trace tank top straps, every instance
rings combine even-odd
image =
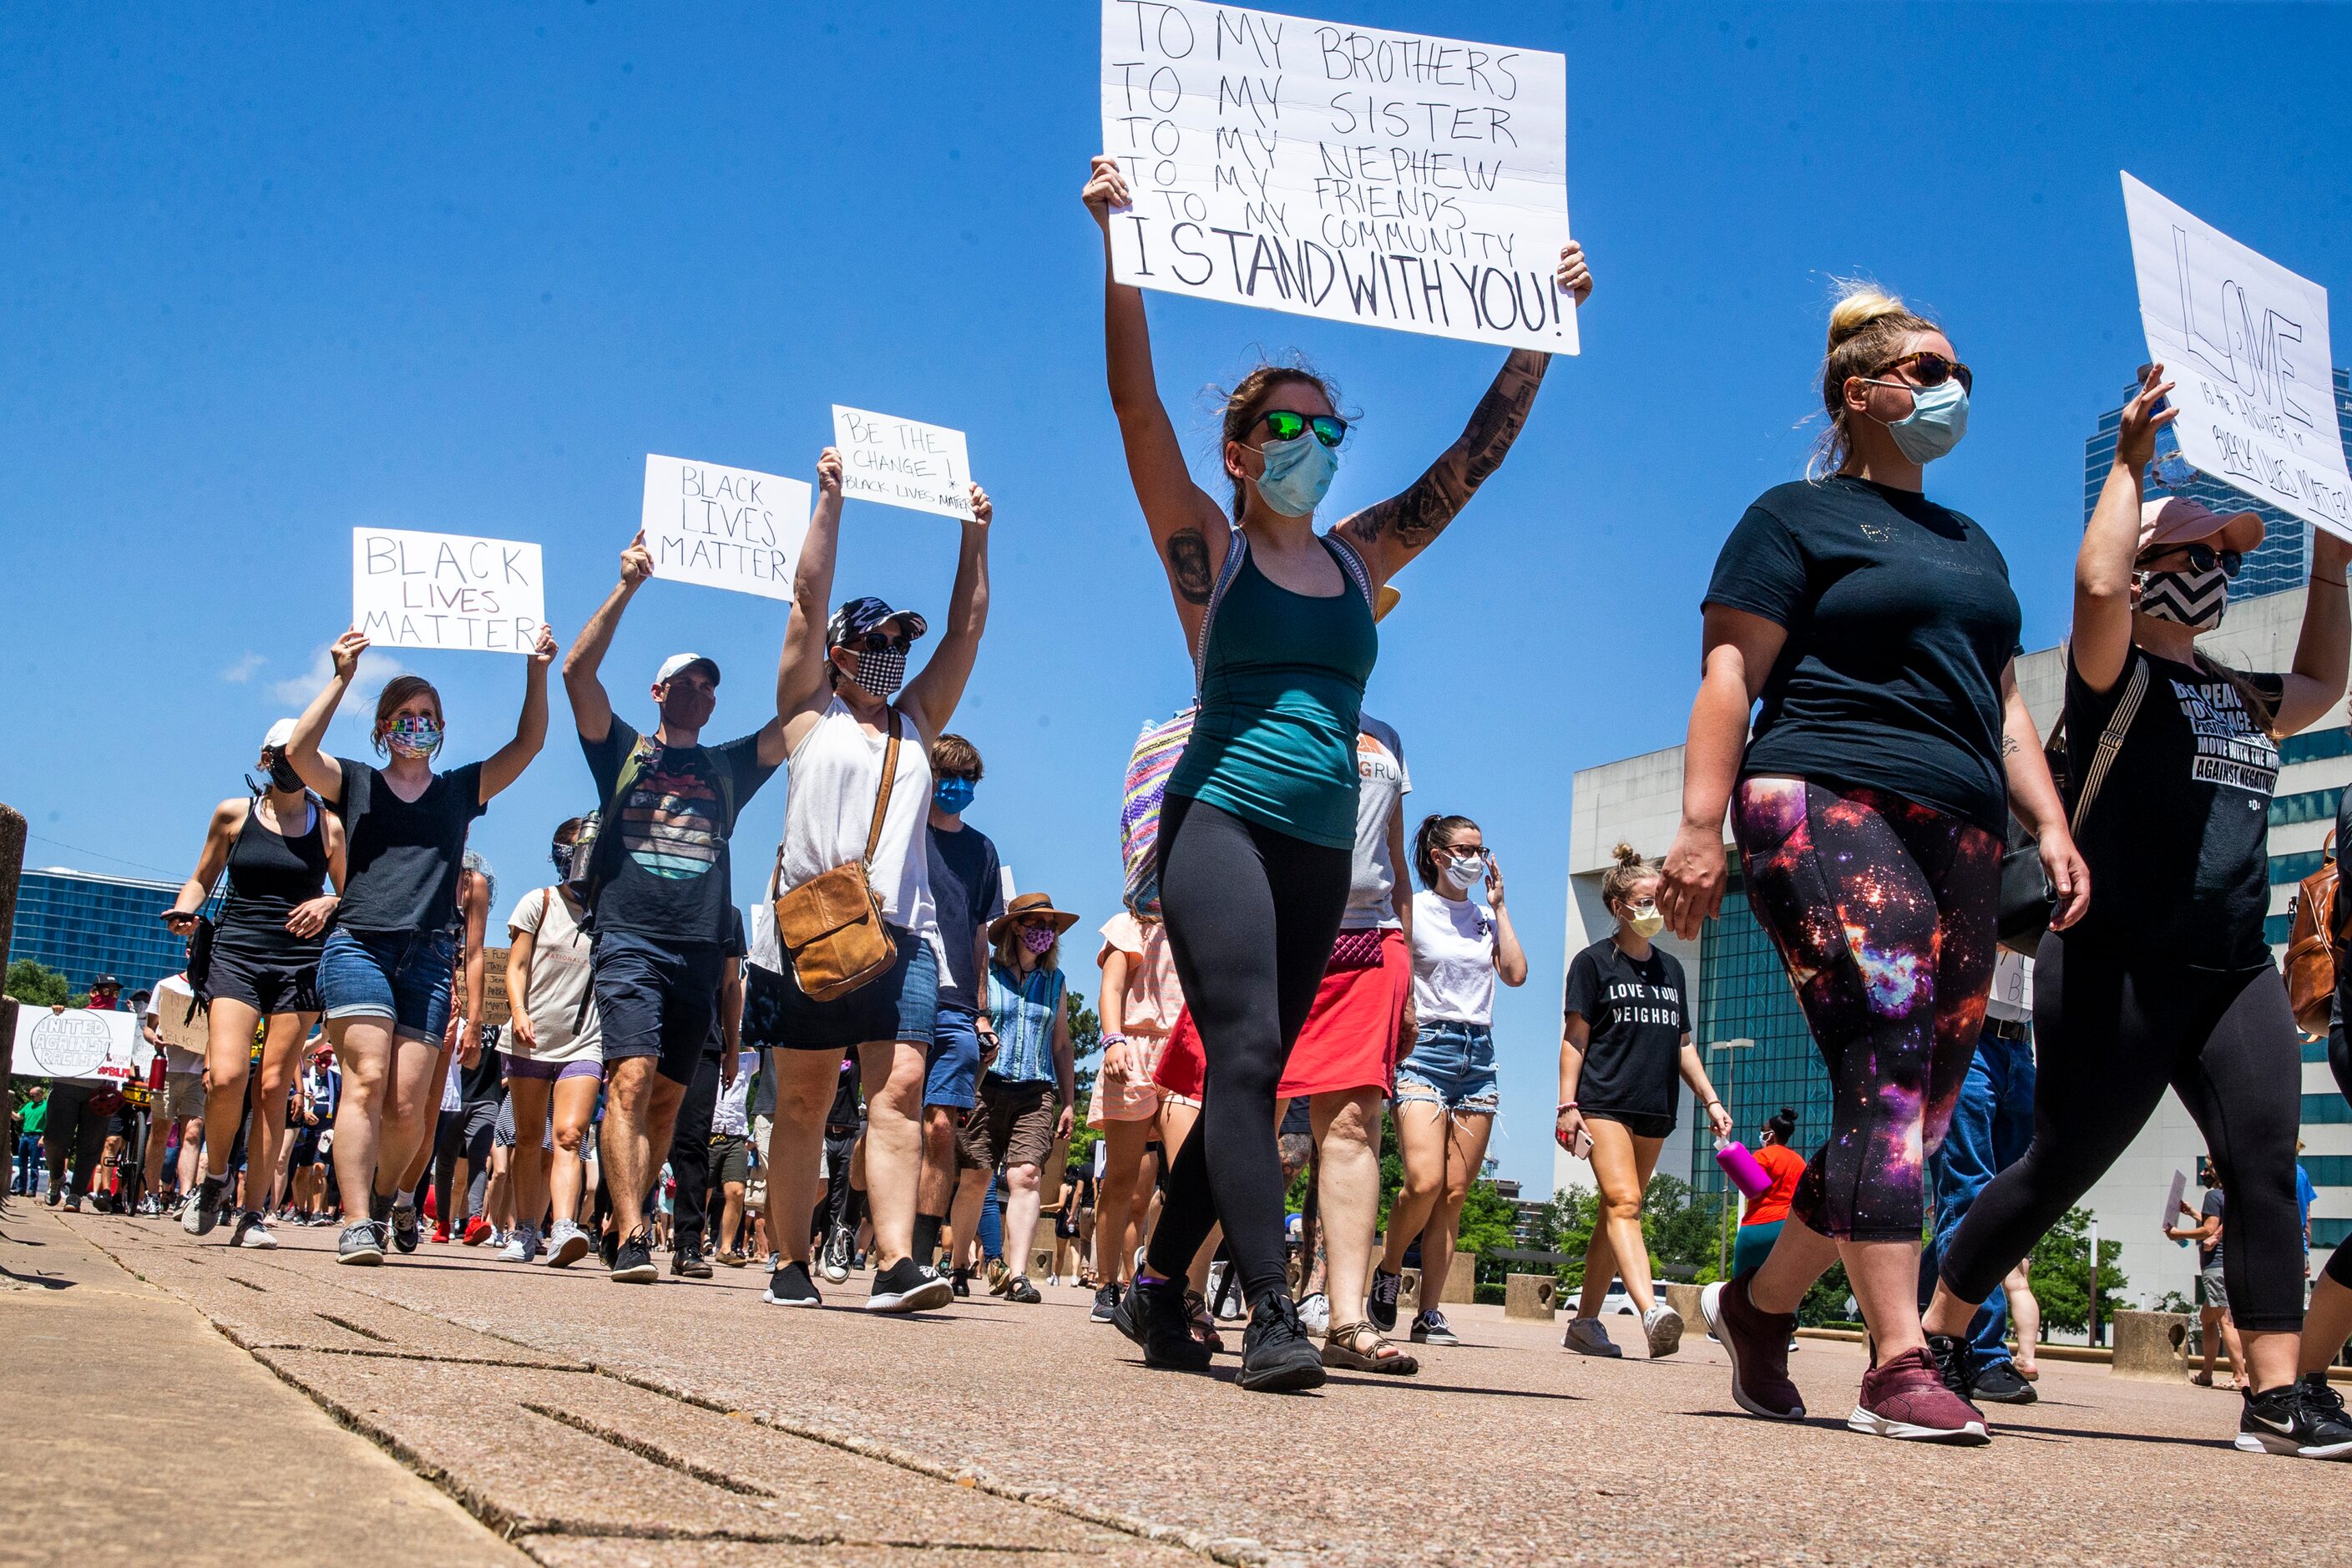
[[[221,949],[266,957],[297,959],[316,957],[323,938],[298,938],[286,931],[284,921],[296,907],[326,891],[328,866],[321,809],[314,800],[305,800],[310,820],[300,833],[289,837],[262,823],[260,799],[255,799],[232,845],[226,864],[227,887],[215,939]]]

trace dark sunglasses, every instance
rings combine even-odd
[[[2200,541],[2179,547],[2192,569],[2200,573],[2212,571],[2218,566],[2227,579],[2234,579],[2241,574],[2243,559],[2240,552],[2217,549]]]
[[[1932,352],[1924,351],[1902,356],[1882,366],[1873,374],[1874,378],[1882,377],[1889,371],[1909,369],[1911,383],[1923,389],[1942,385],[1948,379],[1958,378],[1965,392],[1972,392],[1972,374],[1969,366]]]
[[[903,632],[893,637],[878,632],[871,632],[855,643],[846,645],[862,653],[878,653],[894,650],[903,652],[911,648],[914,639],[911,636]]]
[[[1324,447],[1335,448],[1340,445],[1348,430],[1347,421],[1334,415],[1306,416],[1294,411],[1276,409],[1261,414],[1259,422],[1265,424],[1274,439],[1283,441],[1293,440],[1310,428]]]
[[[958,771],[942,771],[937,774],[938,782],[962,782],[975,784],[979,780],[979,775],[972,773]]]

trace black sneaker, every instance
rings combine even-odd
[[[415,1253],[421,1239],[420,1224],[416,1208],[413,1204],[394,1204],[390,1215],[390,1233],[393,1243],[402,1254]]]
[[[1969,1346],[1962,1337],[1932,1333],[1926,1334],[1927,1350],[1944,1384],[1955,1396],[1965,1401],[1971,1398],[1971,1379],[1969,1368]],[[1876,1364],[1874,1354],[1871,1364]]]
[[[639,1231],[618,1244],[611,1276],[616,1283],[653,1283],[658,1279],[658,1269],[653,1261],[646,1233]]]
[[[691,1251],[677,1249],[673,1251],[671,1262],[671,1274],[681,1278],[707,1279],[713,1277],[714,1269],[697,1248]]]
[[[1192,1371],[1205,1371],[1212,1363],[1212,1351],[1193,1337],[1183,1280],[1132,1282],[1118,1298],[1111,1321],[1123,1335],[1142,1348],[1146,1366]]]
[[[235,1222],[230,1243],[232,1247],[255,1249],[277,1249],[278,1243],[269,1228],[268,1218],[257,1211],[245,1210],[238,1215]]]
[[[339,1237],[337,1260],[341,1265],[378,1266],[383,1262],[385,1243],[381,1224],[369,1220],[360,1220],[345,1227]]]
[[[1323,1385],[1328,1375],[1320,1353],[1299,1319],[1296,1304],[1288,1296],[1276,1295],[1262,1299],[1255,1308],[1244,1337],[1242,1367],[1236,1381],[1244,1390],[1275,1392],[1304,1391]]]
[[[971,1294],[971,1271],[967,1268],[955,1268],[950,1275],[950,1285],[952,1295],[957,1298],[969,1298]]]
[[[934,1269],[908,1258],[877,1273],[865,1308],[869,1312],[903,1314],[938,1309],[949,1305],[954,1298],[950,1281]]]
[[[2336,1460],[2352,1459],[2352,1423],[2347,1420],[2343,1400],[2328,1384],[2325,1373],[2315,1373],[2298,1382],[2259,1394],[2246,1392],[2235,1446],[2240,1451]]]
[[[1111,1323],[1116,1316],[1122,1294],[1120,1286],[1115,1282],[1108,1282],[1100,1287],[1095,1295],[1089,1319],[1096,1323]]]
[[[811,1279],[806,1265],[799,1262],[788,1262],[774,1269],[762,1298],[765,1303],[787,1307],[814,1308],[822,1306],[822,1297]]]
[[[1433,1308],[1419,1310],[1411,1327],[1409,1336],[1412,1342],[1445,1346],[1458,1345],[1462,1342],[1451,1329],[1442,1311]]]
[[[2033,1384],[2025,1380],[2008,1358],[2004,1357],[1973,1373],[1968,1391],[1962,1395],[1974,1403],[1990,1402],[2022,1405],[2035,1403],[2039,1395]]]
[[[1386,1271],[1376,1267],[1373,1275],[1371,1288],[1367,1300],[1367,1316],[1382,1334],[1391,1333],[1396,1327],[1399,1300],[1402,1287],[1402,1275]]]
[[[209,1234],[217,1225],[220,1215],[220,1198],[225,1184],[222,1179],[207,1175],[202,1179],[182,1210],[181,1221],[184,1231],[189,1235],[201,1237]]]

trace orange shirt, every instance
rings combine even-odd
[[[1795,1189],[1808,1163],[1804,1158],[1782,1144],[1768,1143],[1753,1152],[1758,1162],[1773,1178],[1772,1184],[1761,1196],[1748,1200],[1748,1207],[1741,1221],[1742,1226],[1766,1224],[1787,1218]]]

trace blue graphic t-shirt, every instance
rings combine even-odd
[[[622,851],[593,913],[597,935],[621,932],[669,943],[723,944],[733,912],[728,843],[735,817],[776,769],[759,763],[757,733],[715,746],[660,747],[604,830],[616,835]],[[616,715],[603,741],[581,740],[600,801],[610,800],[623,767],[642,737]],[[731,781],[732,817],[723,780]]]

